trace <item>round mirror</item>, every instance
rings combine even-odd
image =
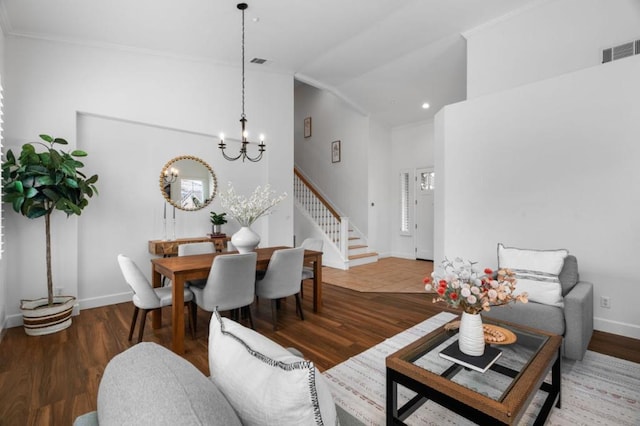
[[[189,211],[193,211],[201,209],[207,206],[214,199],[217,189],[217,183],[215,174],[210,166],[205,162],[199,158],[191,156],[181,156],[173,159],[166,163],[160,174],[159,183],[161,191],[164,197],[170,204],[179,209]]]

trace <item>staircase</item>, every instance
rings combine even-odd
[[[359,231],[350,226],[348,217],[341,216],[298,170],[294,168],[294,193],[296,205],[323,235],[325,242],[325,254],[322,261],[328,266],[337,267],[341,269],[377,262],[378,254],[370,250],[364,237]],[[333,249],[339,260],[330,263],[325,260],[336,258],[326,251]]]

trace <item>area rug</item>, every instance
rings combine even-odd
[[[547,421],[546,425],[614,425],[635,426],[640,425],[640,364],[627,361],[593,352],[588,350],[582,361],[563,360],[562,371],[562,409],[553,408]],[[336,404],[367,425],[385,425],[385,357],[453,319],[455,315],[448,313],[441,313],[355,356],[323,373],[329,382]],[[405,421],[408,425],[469,425],[475,424],[432,402],[427,402]],[[518,424],[525,425],[532,424],[547,394],[539,391]],[[415,394],[399,385],[400,404],[405,402]]]
[[[433,270],[433,262],[389,257],[380,259],[375,263],[352,267],[348,270],[343,270],[327,267],[323,267],[323,282],[361,292],[420,293],[424,293],[424,277],[429,276]]]

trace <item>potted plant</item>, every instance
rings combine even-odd
[[[226,214],[226,213],[217,214],[217,213],[212,211],[210,214],[210,218],[212,225],[212,231],[213,235],[220,235],[222,234],[221,230],[221,226],[226,223],[227,223],[227,219],[225,218]]]
[[[69,216],[73,214],[79,215],[88,204],[88,199],[98,192],[95,184],[99,177],[95,175],[88,178],[79,169],[85,165],[76,158],[85,157],[87,153],[77,149],[70,153],[55,149],[54,145],[68,145],[67,140],[60,138],[56,138],[43,134],[40,141],[24,144],[18,158],[8,149],[2,168],[3,201],[12,204],[13,210],[30,219],[44,217],[46,242],[47,298],[21,301],[25,332],[30,335],[50,334],[71,326],[71,313],[76,298],[72,296],[54,296],[51,263],[51,241],[50,218],[54,210],[61,210]],[[37,152],[36,147],[40,145],[46,149]]]

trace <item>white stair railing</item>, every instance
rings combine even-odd
[[[299,172],[297,169],[294,169],[294,197],[325,234],[339,249],[344,260],[348,258],[348,218],[340,216],[328,203],[309,183]]]

